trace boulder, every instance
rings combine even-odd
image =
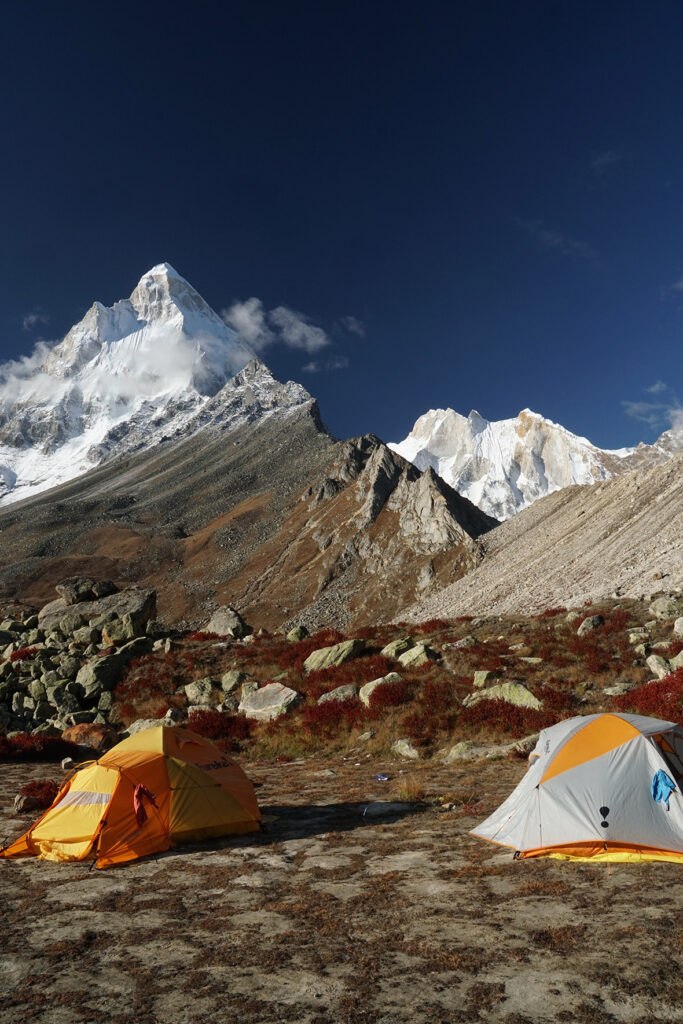
[[[245,695],[240,702],[239,711],[247,717],[261,721],[269,721],[278,717],[290,710],[302,700],[302,695],[296,691],[279,683],[266,683],[266,685]]]
[[[286,639],[291,642],[299,642],[309,636],[309,632],[304,625],[293,627],[286,635]]]
[[[193,681],[184,686],[184,691],[187,697],[189,704],[207,706],[211,705],[211,694],[218,686],[210,677],[206,677]]]
[[[164,719],[139,719],[129,725],[123,734],[124,738],[133,735],[151,728],[156,728],[162,725],[167,724]]]
[[[477,645],[477,641],[475,637],[471,635],[466,635],[466,636],[457,641],[447,643],[443,645],[443,650],[459,649],[458,650],[471,648]]]
[[[673,628],[673,632],[678,636],[683,637],[683,617],[679,617],[674,621]]]
[[[460,741],[445,752],[444,759],[444,764],[450,764],[460,761],[470,761],[476,758],[477,745],[472,741]]]
[[[390,659],[397,659],[405,652],[414,647],[414,641],[409,635],[392,641],[381,650],[381,655]]]
[[[679,614],[681,607],[679,600],[671,596],[662,596],[650,602],[649,611],[654,615],[657,620],[664,620],[675,619]]]
[[[402,676],[396,672],[391,672],[384,676],[371,681],[363,685],[357,693],[361,701],[365,706],[369,706],[372,693],[378,688],[388,683],[397,682],[402,681]]]
[[[204,632],[217,634],[221,636],[230,636],[235,639],[239,639],[253,632],[252,628],[248,626],[237,611],[230,606],[222,606],[215,611],[208,622],[203,628]]]
[[[221,676],[220,688],[224,694],[229,694],[242,685],[247,679],[246,673],[238,670],[229,670]]]
[[[573,623],[582,617],[582,613],[576,610],[571,610],[565,617],[565,621],[568,625]]]
[[[683,668],[683,650],[676,655],[676,656],[669,660],[670,669],[673,671]]]
[[[128,642],[138,636],[146,633],[145,625],[141,623],[138,626],[130,614],[126,613],[121,618],[115,619],[102,626],[102,640],[107,644],[112,645],[116,645]]]
[[[542,708],[542,702],[537,698],[521,683],[509,681],[480,690],[465,697],[463,701],[463,706],[468,707],[478,703],[482,700],[491,700],[496,699],[505,701],[516,706],[531,708],[538,710]]]
[[[149,651],[152,642],[147,638],[141,636],[120,648],[113,654],[88,661],[78,672],[76,678],[76,683],[83,687],[85,693],[93,693],[105,690],[113,690],[116,683],[120,678],[123,670],[131,660]]]
[[[87,625],[73,631],[73,640],[77,643],[87,644],[100,642],[101,638],[101,634],[99,630],[89,625]]]
[[[132,588],[105,596],[96,600],[81,602],[68,606],[62,597],[43,607],[39,613],[40,626],[48,633],[55,628],[66,615],[80,615],[82,620],[79,625],[88,623],[96,628],[100,627],[99,616],[114,616],[121,618],[128,613],[132,616],[137,628],[144,632],[144,627],[149,619],[156,617],[156,591],[138,588]]]
[[[477,689],[485,687],[487,680],[493,679],[494,675],[493,672],[486,670],[479,670],[474,672],[473,685]]]
[[[437,660],[439,656],[434,650],[423,643],[419,643],[410,648],[398,657],[398,662],[405,668],[417,668],[429,662]]]
[[[67,728],[62,734],[62,738],[72,743],[90,748],[100,753],[109,749],[118,742],[118,736],[114,729],[105,725],[93,723],[81,723]]]
[[[97,581],[90,578],[77,576],[60,582],[54,588],[67,605],[71,605],[100,598],[116,592],[117,588],[112,581]]]
[[[670,674],[671,669],[668,661],[664,658],[656,654],[651,654],[646,660],[646,665],[657,679],[661,679]]]
[[[318,649],[312,652],[305,661],[303,666],[304,672],[318,671],[340,665],[362,653],[365,649],[366,643],[361,639],[352,639],[327,647]]]
[[[58,624],[60,631],[66,636],[72,635],[83,627],[84,623],[84,618],[78,611],[70,611],[61,617]]]
[[[577,636],[583,636],[597,628],[604,623],[603,615],[597,614],[585,618],[581,623],[577,630]]]
[[[402,738],[393,742],[391,746],[392,752],[397,756],[405,759],[414,760],[419,759],[419,753],[407,738]]]
[[[358,698],[359,690],[355,685],[349,684],[344,684],[328,692],[321,695],[318,700],[318,705],[332,701],[337,701],[354,700]]]

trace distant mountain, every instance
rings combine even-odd
[[[313,402],[311,396],[296,383],[280,384],[206,303],[195,289],[166,262],[145,273],[129,297],[107,308],[97,301],[59,344],[24,361],[0,366],[0,505],[5,505],[72,479],[120,454],[151,448],[171,437],[187,436],[212,421],[220,421],[224,429]]]
[[[467,418],[450,409],[436,409],[427,412],[417,420],[410,434],[401,442],[388,446],[421,469],[430,467],[457,491],[486,513],[502,521],[507,519],[545,495],[575,484],[590,484],[606,480],[633,469],[650,467],[666,461],[683,450],[683,433],[666,432],[653,444],[615,450],[604,450],[526,408],[515,418],[490,422],[473,410]]]

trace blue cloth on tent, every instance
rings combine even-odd
[[[664,770],[660,769],[655,774],[652,781],[651,792],[653,799],[657,802],[663,802],[666,806],[667,812],[669,809],[669,800],[671,793],[676,791],[676,785]]]

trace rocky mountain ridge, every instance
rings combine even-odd
[[[522,410],[516,418],[490,422],[473,410],[466,418],[451,409],[435,409],[427,412],[417,420],[410,434],[401,442],[388,445],[421,469],[431,467],[455,489],[487,513],[503,521],[550,493],[575,484],[589,485],[638,468],[657,465],[683,450],[683,431],[667,431],[653,444],[615,450],[604,450],[528,409]]]

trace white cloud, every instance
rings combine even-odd
[[[649,394],[661,396],[658,400],[633,401],[625,400],[621,403],[626,415],[646,424],[653,430],[662,431],[668,429],[672,429],[677,432],[683,429],[683,409],[672,389],[659,379],[655,384],[644,389]]]
[[[28,332],[33,330],[40,325],[46,325],[49,321],[49,315],[34,311],[29,313],[28,313],[23,317],[22,324],[23,330]]]
[[[595,251],[589,244],[571,237],[545,224],[541,221],[531,221],[520,218],[513,218],[514,222],[528,233],[542,249],[557,252],[565,256],[576,257],[592,262],[597,258]]]
[[[364,323],[359,319],[351,315],[349,315],[341,318],[339,322],[344,329],[349,333],[354,334],[360,337],[364,337],[366,333],[366,328]]]
[[[279,329],[283,342],[290,347],[304,350],[309,353],[315,353],[329,344],[329,340],[324,330],[312,324],[304,315],[280,305],[270,312],[270,321]]]
[[[228,309],[222,311],[221,315],[226,324],[234,330],[243,342],[256,352],[260,352],[275,341],[276,337],[268,325],[266,312],[260,299],[253,297],[243,302],[236,302]]]
[[[335,356],[323,361],[315,360],[310,361],[302,367],[302,371],[310,373],[327,372],[348,368],[349,364],[348,358],[344,356]]]
[[[294,349],[299,349],[312,354],[329,345],[330,341],[325,331],[311,322],[307,316],[284,306],[279,306],[269,312],[266,311],[260,299],[253,297],[243,302],[237,301],[228,309],[222,311],[221,315],[226,324],[236,331],[241,340],[258,354],[271,344],[280,343]]]

